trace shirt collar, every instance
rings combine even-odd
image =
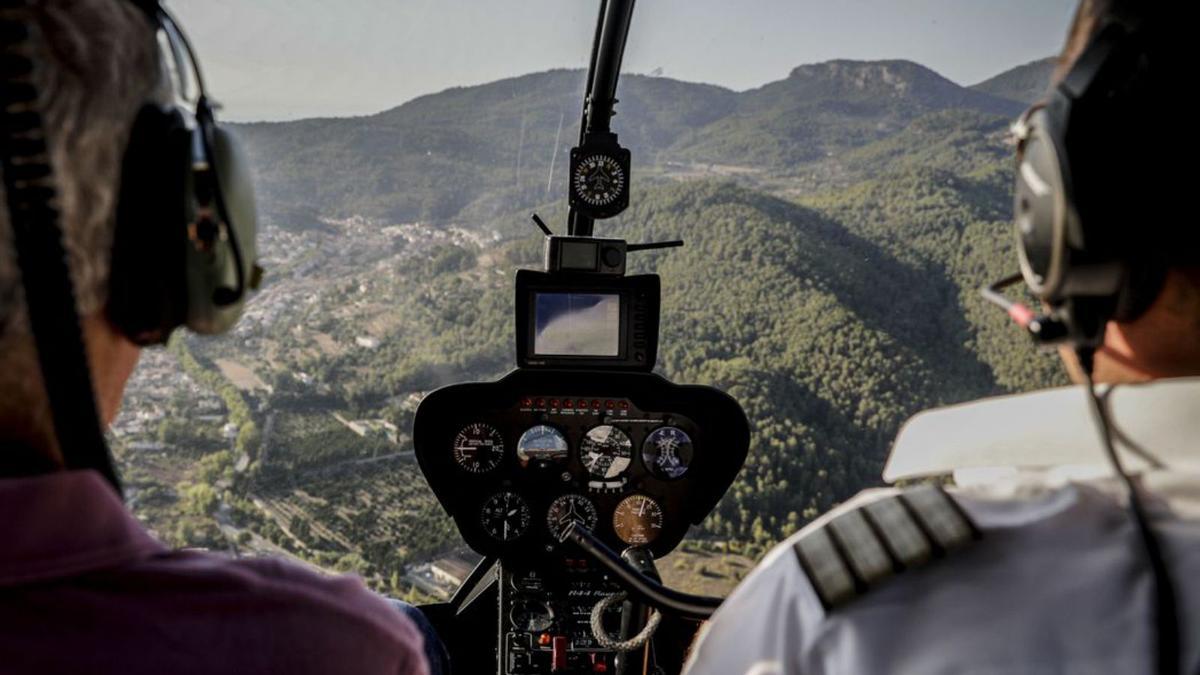
[[[0,479],[0,587],[65,577],[116,566],[165,551],[165,547],[150,536],[136,519],[129,513],[112,489],[98,473],[89,470],[57,472],[30,477]]]
[[[984,470],[1033,470],[1095,475],[1109,471],[1109,464],[1083,387],[1064,387],[1025,394],[996,397],[924,412],[910,419],[901,429],[883,472],[884,481]],[[1200,378],[1179,378],[1111,388],[1106,399],[1124,464],[1129,471],[1138,472],[1154,467],[1138,450],[1151,455],[1172,470],[1200,474]]]

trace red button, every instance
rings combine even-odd
[[[629,408],[629,403],[626,401],[622,401],[620,404],[621,409],[624,410],[628,410]]]
[[[532,399],[528,398],[524,398],[521,402],[522,407],[530,407],[532,404]]]
[[[597,409],[601,408],[601,402],[598,400],[593,400],[591,406],[592,404],[592,408]]]
[[[579,399],[578,403],[578,407],[583,408],[587,408],[588,406],[588,401],[585,399]]]
[[[615,406],[614,401],[608,400],[605,405],[607,409],[612,410]]]
[[[554,408],[558,408],[559,406],[559,400],[557,399],[551,399],[551,407]]]
[[[563,402],[563,407],[568,408],[573,408],[574,404],[573,400],[569,399],[565,399]]]
[[[551,637],[548,633],[544,633],[538,636],[538,642],[539,645],[543,646],[547,645],[551,643]]]
[[[541,398],[538,398],[536,402],[536,406],[539,407],[544,407],[545,405],[545,399]]]
[[[552,642],[551,672],[559,672],[567,669],[567,652],[568,642],[566,636],[553,636]]]

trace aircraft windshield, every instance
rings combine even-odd
[[[111,435],[134,512],[165,542],[250,555],[284,553],[332,570],[357,571],[376,589],[409,598],[447,597],[474,561],[413,462],[411,428],[415,408],[429,391],[453,382],[496,379],[514,366],[514,269],[542,266],[542,237],[528,218],[535,211],[558,233],[565,234],[568,160],[576,142],[597,4],[580,0],[375,2],[184,2],[170,2],[194,39],[223,118],[245,142],[256,175],[264,284],[233,333],[215,340],[177,334],[166,349],[146,349]],[[711,594],[725,594],[770,545],[878,478],[891,439],[904,419],[923,408],[1062,381],[1054,357],[1032,355],[1020,335],[975,298],[979,285],[1013,272],[1009,124],[1046,86],[1073,2],[736,3],[705,0],[642,0],[635,11],[613,128],[632,155],[632,205],[621,217],[597,223],[596,234],[640,242],[684,238],[685,248],[631,254],[629,272],[656,272],[663,281],[659,371],[677,383],[709,384],[734,394],[751,418],[750,461],[715,511],[660,568],[670,585]],[[555,355],[616,355],[621,314],[616,295],[544,294],[536,300],[536,352]],[[677,430],[658,439],[648,455],[669,479],[684,474],[692,440]],[[492,438],[482,429],[463,452],[485,457]],[[543,455],[562,445],[549,426],[538,446]]]

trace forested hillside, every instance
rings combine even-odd
[[[1035,352],[1004,317],[977,299],[980,285],[1012,272],[1009,122],[1024,106],[1020,87],[963,88],[911,62],[838,62],[796,68],[787,79],[746,93],[646,76],[623,78],[616,129],[635,155],[632,208],[597,231],[638,241],[683,238],[685,248],[638,254],[633,266],[662,274],[664,295],[659,371],[676,381],[712,384],[731,392],[747,408],[754,434],[748,464],[717,510],[693,536],[754,554],[861,488],[876,484],[890,441],[905,418],[926,407],[1061,382],[1053,357]],[[557,70],[428,96],[371,117],[243,126],[263,199],[267,283],[234,337],[187,340],[190,393],[161,395],[145,374],[142,410],[156,405],[168,418],[211,406],[215,420],[161,427],[150,450],[140,451],[133,431],[122,455],[133,470],[143,516],[178,543],[278,546],[321,564],[359,570],[392,591],[407,566],[459,545],[452,527],[437,508],[407,455],[412,412],[423,394],[445,383],[498,377],[513,365],[513,270],[540,265],[541,241],[527,219],[533,209],[559,230],[564,222],[565,156],[575,138],[582,73]],[[190,427],[213,452],[175,465],[161,446],[187,443]],[[1032,76],[1023,71],[995,81],[1027,82]]]
[[[1047,89],[1052,74],[1058,63],[1057,57],[1047,57],[1017,67],[972,86],[974,90],[1013,100],[1031,104],[1043,97]]]

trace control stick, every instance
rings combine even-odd
[[[660,611],[671,615],[700,620],[707,620],[723,602],[723,598],[691,595],[668,588],[640,573],[577,521],[568,525],[563,534],[563,540],[573,542],[597,564],[614,576],[627,592]]]

